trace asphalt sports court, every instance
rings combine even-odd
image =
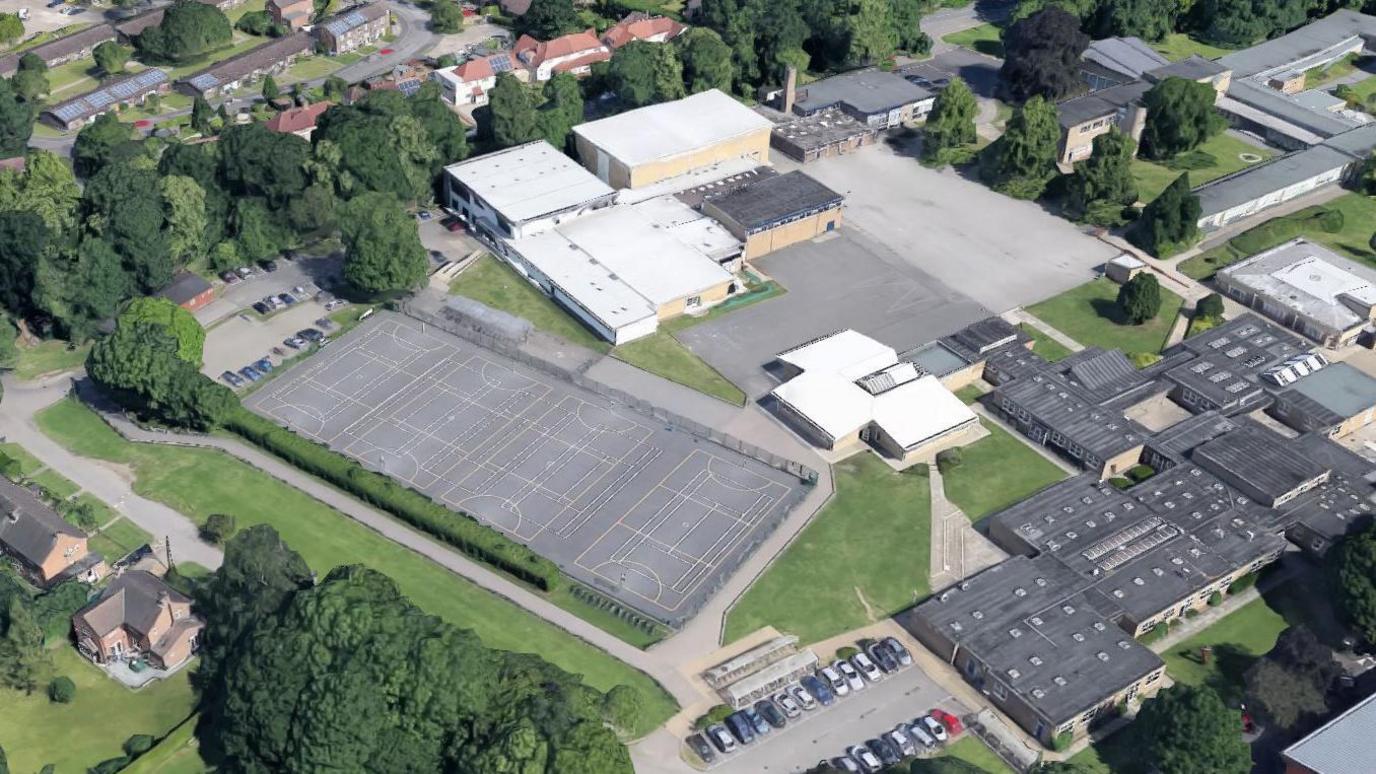
[[[405,483],[500,530],[559,564],[565,572],[652,616],[675,624],[691,616],[801,496],[801,481],[784,472],[514,362],[460,338],[395,313],[379,313],[308,362],[272,381],[248,400],[251,409]]]

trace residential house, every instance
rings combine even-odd
[[[351,8],[324,21],[314,29],[325,53],[332,55],[342,54],[376,42],[386,35],[390,26],[390,13],[385,2],[375,2]]]
[[[562,36],[548,41],[540,41],[528,35],[522,35],[513,46],[512,52],[519,64],[530,71],[532,81],[547,81],[556,73],[569,72],[579,77],[589,73],[593,64],[610,60],[611,56],[610,49],[599,40],[592,28],[584,31]]]
[[[117,36],[116,30],[108,24],[99,24],[33,47],[22,53],[13,53],[0,57],[0,77],[10,77],[17,71],[19,60],[23,54],[31,53],[37,56],[50,68],[74,61],[90,57],[95,47],[103,42],[115,40]]]
[[[132,569],[114,579],[98,598],[72,616],[78,648],[93,661],[100,664],[145,658],[156,669],[172,669],[186,662],[198,648],[204,621],[192,613],[192,600],[150,573]]]
[[[289,109],[279,112],[266,122],[265,126],[271,131],[294,134],[308,140],[311,138],[320,116],[335,103],[323,101]]]
[[[511,73],[521,82],[529,82],[530,72],[522,67],[518,67],[511,52],[500,52],[488,56],[471,59],[461,64],[433,71],[430,78],[440,85],[442,99],[449,103],[458,106],[482,106],[488,103],[488,93],[495,85],[497,75],[504,72]]]
[[[78,129],[90,120],[106,112],[119,110],[131,105],[141,105],[150,97],[167,93],[172,86],[165,72],[159,69],[152,68],[134,74],[117,78],[94,90],[44,109],[41,117],[45,122],[67,131]]]
[[[687,26],[667,17],[650,15],[643,12],[632,12],[604,32],[601,37],[602,43],[611,49],[615,50],[634,41],[661,43],[671,40],[686,32]]]
[[[89,552],[86,534],[66,521],[44,502],[28,490],[0,477],[0,553],[13,559],[18,569],[38,586],[47,586],[73,576],[91,582],[103,576],[106,570],[102,555]]]
[[[176,83],[178,90],[190,96],[199,96],[209,99],[227,95],[242,86],[266,75],[281,73],[293,64],[299,56],[309,56],[314,50],[313,38],[307,33],[297,32],[268,42],[240,54],[207,67]]]
[[[280,25],[292,32],[296,32],[310,24],[314,9],[313,0],[267,0],[266,9],[275,23]]]

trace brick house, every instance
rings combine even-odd
[[[183,308],[193,312],[203,307],[214,299],[214,290],[210,283],[201,277],[191,272],[183,271],[175,275],[171,283],[156,294],[161,297],[170,300]]]
[[[315,28],[315,32],[325,53],[332,55],[342,54],[376,42],[387,34],[390,24],[390,14],[385,3],[375,2],[370,4],[351,8],[326,20]]]
[[[78,646],[82,653],[98,664],[144,657],[157,669],[171,669],[183,663],[197,651],[204,621],[192,614],[190,598],[173,589],[156,576],[142,570],[131,570],[114,579],[97,600],[80,609],[72,618]]]
[[[528,35],[522,35],[513,46],[512,53],[520,64],[530,71],[532,81],[547,81],[557,72],[569,72],[580,77],[589,73],[593,64],[611,60],[610,50],[599,40],[592,29],[563,36],[547,41],[540,41]]]
[[[320,116],[335,103],[324,101],[289,109],[279,112],[265,123],[266,128],[275,132],[295,134],[309,141],[315,129]]]
[[[89,552],[86,534],[63,519],[45,503],[29,491],[0,477],[0,553],[13,559],[19,571],[37,585],[45,587],[75,576],[92,583],[106,573],[102,555]]]
[[[281,25],[292,32],[298,31],[310,23],[314,8],[312,0],[267,0],[266,9],[274,22]]]
[[[522,82],[529,82],[529,72],[523,68],[517,67],[510,52],[500,52],[484,57],[476,58],[455,66],[434,71],[430,78],[440,85],[442,99],[449,103],[460,106],[480,106],[488,104],[488,93],[495,85],[497,75],[502,72],[511,73]]]
[[[661,16],[652,16],[643,12],[633,12],[605,31],[601,37],[602,43],[614,51],[633,41],[641,41],[653,43],[662,43],[673,39],[687,31],[686,26],[670,18]]]

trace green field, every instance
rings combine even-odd
[[[1071,350],[1047,335],[1035,327],[1024,323],[1018,327],[1033,340],[1033,351],[1049,362],[1058,362],[1073,354]]]
[[[870,452],[862,452],[834,465],[836,491],[831,500],[735,605],[727,617],[724,640],[730,643],[766,625],[797,635],[803,642],[813,642],[884,618],[929,595],[930,488],[922,465],[899,474]]]
[[[4,748],[12,772],[35,772],[48,763],[54,764],[58,774],[85,771],[102,760],[120,756],[122,743],[133,734],[164,735],[192,713],[194,698],[189,679],[190,666],[171,677],[134,692],[110,679],[65,643],[49,651],[52,667],[51,676],[66,675],[78,686],[75,699],[67,705],[52,703],[41,688],[30,696],[0,688],[0,747]],[[40,686],[46,686],[49,675],[40,680]]]
[[[1182,298],[1162,287],[1160,312],[1155,318],[1140,325],[1126,324],[1116,303],[1119,284],[1105,278],[1100,278],[1027,308],[1028,312],[1083,345],[1122,350],[1126,353],[1157,353],[1162,349],[1182,304]]]
[[[419,607],[478,634],[489,647],[536,653],[603,691],[622,683],[641,691],[645,708],[639,734],[658,726],[678,709],[671,697],[646,675],[509,602],[486,591],[268,475],[224,453],[206,449],[131,443],[120,437],[89,409],[69,398],[43,411],[38,418],[41,430],[77,454],[127,465],[136,476],[135,492],[168,505],[201,523],[212,511],[233,513],[240,528],[260,523],[269,524],[322,575],[337,565],[362,563],[390,576]]]
[[[450,285],[450,292],[479,301],[493,308],[508,312],[528,320],[535,328],[551,333],[575,344],[600,352],[609,351],[609,345],[567,313],[547,296],[504,263],[490,255],[484,255],[465,269]]]
[[[1376,229],[1376,200],[1356,192],[1344,195],[1325,204],[1305,208],[1289,215],[1273,218],[1234,237],[1224,244],[1182,261],[1178,267],[1181,272],[1194,279],[1208,279],[1219,269],[1294,238],[1302,236],[1371,266],[1376,266],[1376,257],[1368,243],[1372,231]],[[1334,232],[1325,231],[1320,225],[1319,214],[1329,210],[1343,213],[1342,227]]]
[[[173,730],[151,750],[143,755],[123,771],[123,774],[204,774],[209,768],[199,754],[198,743],[194,736],[195,724],[199,716],[194,716]]]
[[[53,469],[45,469],[29,478],[44,488],[50,495],[58,500],[65,500],[78,492],[80,487]]]
[[[1350,54],[1325,67],[1316,67],[1305,71],[1305,78],[1304,89],[1308,90],[1322,87],[1354,72],[1356,68],[1357,54]]]
[[[650,335],[616,347],[612,353],[614,357],[656,375],[737,406],[745,405],[745,394],[737,387],[667,332],[662,330]]]
[[[54,339],[41,342],[35,346],[29,347],[20,346],[17,361],[13,370],[18,378],[26,380],[52,373],[74,369],[83,365],[90,345],[84,345],[69,349],[69,343]]]
[[[1253,661],[1270,650],[1281,632],[1288,626],[1286,620],[1263,599],[1257,599],[1238,609],[1194,636],[1172,647],[1162,655],[1169,675],[1177,682],[1193,685],[1208,685],[1216,689],[1227,699],[1237,699],[1242,693],[1242,674]],[[1207,665],[1201,663],[1200,647],[1213,646],[1212,661]]]
[[[1139,200],[1148,202],[1155,198],[1183,172],[1188,172],[1191,186],[1196,186],[1256,164],[1275,155],[1275,151],[1258,147],[1225,133],[1220,133],[1203,143],[1194,151],[1176,159],[1164,162],[1149,161],[1143,158],[1134,159],[1132,163],[1132,174],[1137,184]],[[1257,161],[1245,161],[1240,154],[1250,154],[1261,158]]]
[[[92,550],[101,553],[109,562],[119,559],[143,545],[152,543],[155,537],[126,518],[120,518],[102,530],[88,542]]]
[[[991,57],[1002,58],[1004,53],[1003,45],[1001,39],[1001,29],[992,24],[987,23],[943,36],[942,40],[947,43],[966,48]]]
[[[992,422],[984,421],[988,436],[962,448],[962,463],[942,475],[945,494],[950,501],[959,507],[973,522],[1025,498],[1048,485],[1065,478],[1066,472],[1039,454],[1026,443]]]
[[[946,747],[941,757],[949,757],[958,759],[975,766],[990,774],[1002,774],[1011,770],[985,743],[968,731],[964,736]]]
[[[974,403],[984,394],[984,390],[976,384],[971,384],[960,388],[954,393],[960,400],[968,405]]]

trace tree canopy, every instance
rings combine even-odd
[[[540,129],[535,108],[529,88],[510,73],[498,73],[494,86],[489,92],[489,102],[486,108],[486,121],[480,121],[480,127],[485,127],[484,134],[497,149],[527,143],[540,137]]]
[[[975,97],[963,79],[955,77],[938,94],[924,128],[923,143],[923,157],[930,162],[940,164],[949,163],[953,151],[975,143],[977,139],[975,121],[978,109]]]
[[[1202,210],[1198,197],[1190,189],[1188,173],[1181,173],[1158,197],[1147,204],[1138,220],[1128,232],[1129,240],[1160,258],[1188,245],[1199,237],[1198,221]]]
[[[13,43],[23,36],[24,32],[24,26],[17,13],[0,13],[0,42],[8,45]]]
[[[1349,626],[1369,643],[1376,643],[1376,524],[1346,537],[1335,549],[1335,557],[1332,564],[1335,585],[1337,590],[1338,609]]]
[[[1010,25],[1004,34],[1005,59],[1000,72],[1002,84],[1011,99],[1020,103],[1036,95],[1055,102],[1081,91],[1084,87],[1080,72],[1080,58],[1091,40],[1080,30],[1080,20],[1060,7],[1052,5]]]
[[[1153,159],[1167,159],[1191,150],[1224,129],[1225,121],[1214,109],[1216,93],[1212,85],[1178,77],[1169,77],[1154,85],[1143,97],[1143,106],[1147,113],[1141,138],[1143,155]]]
[[[1333,658],[1332,650],[1323,645],[1306,627],[1291,627],[1282,632],[1275,645],[1266,656],[1254,662],[1244,674],[1248,706],[1268,725],[1283,731],[1295,731],[1304,722],[1322,717],[1330,709],[1329,694],[1342,669]]]
[[[609,65],[608,78],[620,101],[628,107],[638,107],[676,99],[684,96],[683,68],[676,47],[642,41],[634,41],[616,50]]]
[[[426,252],[419,240],[416,223],[395,198],[383,193],[369,192],[353,199],[345,207],[345,214],[340,223],[342,236],[346,247],[346,256],[343,273],[344,279],[363,293],[375,295],[412,289],[424,281],[428,264]]]
[[[1055,106],[1040,96],[1034,96],[1014,112],[1003,136],[985,150],[984,175],[993,185],[995,189],[1018,198],[1034,199],[1040,196],[1049,180],[1056,174],[1057,149],[1060,137],[1060,126]]]
[[[1156,696],[1144,702],[1134,724],[1143,741],[1142,758],[1151,761],[1162,774],[1247,774],[1252,770],[1251,749],[1241,736],[1241,713],[1226,706],[1216,692],[1209,688],[1176,684],[1159,692]]]
[[[1138,325],[1155,318],[1159,311],[1161,303],[1160,286],[1153,272],[1144,271],[1135,275],[1120,286],[1117,298],[1117,304],[1125,319],[1131,324]]]
[[[119,316],[116,325],[133,326],[147,324],[159,327],[166,331],[177,343],[176,356],[196,367],[201,364],[205,332],[192,313],[167,299],[156,297],[141,297],[133,300]]]
[[[464,130],[457,117],[441,104],[437,86],[428,83],[412,99],[394,91],[373,91],[353,105],[332,107],[323,114],[314,137],[316,144],[316,161],[329,167],[340,195],[350,196],[367,191],[384,192],[406,201],[427,198],[436,184],[444,164],[461,160],[468,152]],[[326,142],[334,147],[323,148]]]
[[[98,69],[107,76],[122,73],[132,53],[130,49],[124,47],[113,41],[105,41],[96,46],[93,51],[93,58]]]
[[[120,147],[133,142],[133,129],[131,125],[119,121],[113,111],[102,114],[82,127],[78,133],[73,146],[73,165],[77,176],[88,177],[93,175],[111,159]]]
[[[37,114],[35,107],[32,103],[25,101],[9,79],[0,79],[0,158],[9,158],[24,154],[33,129],[33,124]]]
[[[734,69],[731,50],[722,40],[720,35],[713,30],[701,27],[690,27],[687,32],[675,40],[682,62],[685,90],[689,95],[716,88],[729,94],[734,78]]]
[[[147,28],[133,39],[143,59],[155,61],[173,62],[184,61],[209,52],[232,41],[233,30],[227,17],[217,6],[192,0],[179,0],[168,7],[158,25]]]
[[[526,12],[515,18],[515,29],[518,34],[526,34],[540,40],[547,40],[577,31],[582,29],[572,0],[532,0]]]
[[[429,6],[430,10],[430,28],[437,33],[446,34],[458,33],[463,27],[464,19],[461,6],[454,0],[432,0]]]
[[[44,60],[32,52],[27,52],[20,57],[16,71],[10,80],[15,90],[21,98],[30,103],[36,103],[41,96],[48,93],[50,88],[47,76],[48,69]]]
[[[1122,208],[1137,201],[1138,193],[1131,166],[1135,150],[1135,144],[1132,139],[1115,127],[1093,139],[1093,154],[1087,159],[1076,164],[1073,173],[1067,181],[1066,211],[1074,217],[1107,226],[1115,225],[1120,221]]]
[[[93,381],[124,407],[175,426],[205,430],[220,424],[238,404],[237,398],[225,387],[214,382],[198,371],[196,366],[178,356],[178,341],[167,328],[154,323],[138,322],[132,324],[118,324],[112,334],[99,340],[92,349],[85,366]]]

